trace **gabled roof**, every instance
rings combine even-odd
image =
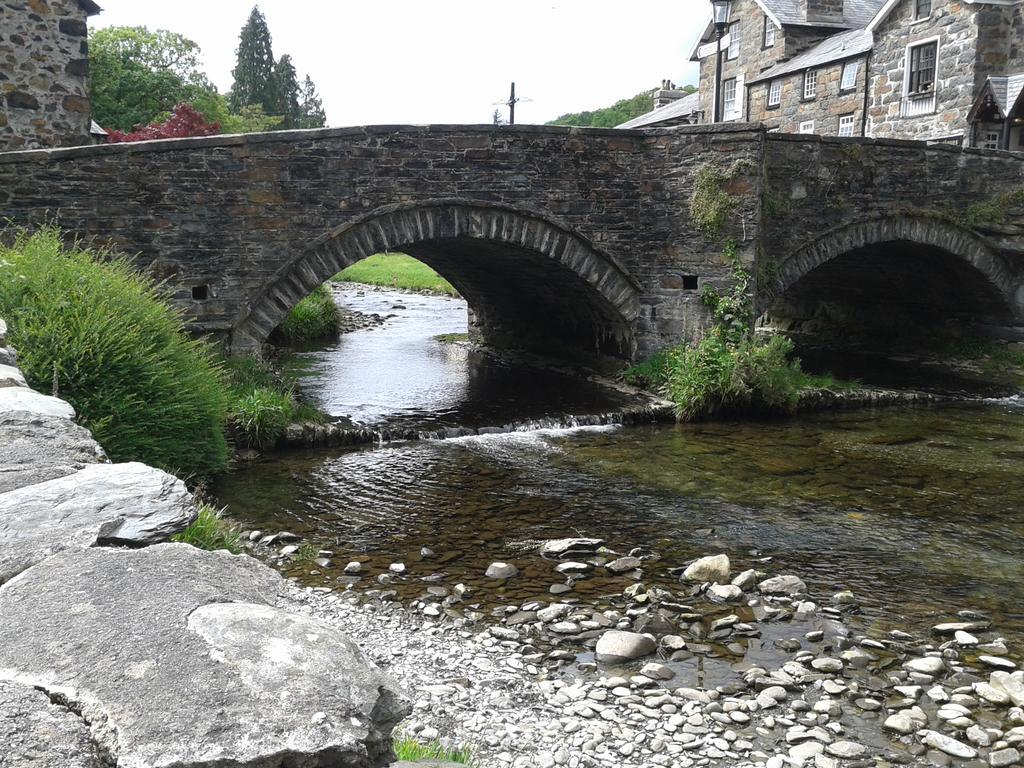
[[[890,14],[894,9],[902,0],[883,0],[881,6],[868,25],[869,30],[874,31]],[[968,5],[983,4],[1009,6],[1015,5],[1023,0],[964,0]]]
[[[981,91],[971,112],[972,116],[976,114],[982,103],[987,92],[991,93],[993,100],[1003,120],[1014,113],[1015,109],[1023,103],[1022,94],[1024,90],[1024,72],[1005,76],[989,76],[985,86]]]
[[[691,115],[699,111],[700,97],[697,91],[656,109],[616,126],[616,128],[638,128],[663,122],[672,119]]]
[[[871,50],[873,43],[873,34],[865,29],[854,29],[827,38],[810,49],[759,74],[750,80],[749,84],[765,81],[796,72],[821,66],[825,64],[864,54]]]
[[[873,23],[880,11],[886,4],[887,0],[844,0],[844,17],[842,22],[828,23],[808,21],[806,15],[806,0],[754,0],[765,14],[778,26],[807,26],[829,28],[840,30],[849,30],[862,29]],[[702,34],[697,39],[691,52],[690,60],[697,60],[701,44],[712,39],[714,26],[709,17]],[[891,2],[900,0],[889,0]]]
[[[92,0],[78,0],[80,7],[85,11],[87,16],[95,15],[101,12],[103,9]]]

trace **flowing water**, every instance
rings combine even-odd
[[[388,587],[404,598],[418,597],[434,579],[470,585],[483,607],[550,597],[549,586],[567,581],[529,548],[537,540],[578,535],[600,537],[619,553],[640,546],[660,557],[644,566],[644,582],[678,587],[667,570],[705,553],[727,552],[735,571],[748,567],[800,575],[818,596],[849,587],[863,601],[863,622],[868,628],[923,627],[968,608],[987,612],[1007,636],[1024,637],[1024,401],[1008,398],[982,403],[807,415],[784,421],[592,428],[511,433],[273,456],[225,478],[214,492],[245,527],[293,531],[334,553],[329,568],[298,561],[287,569],[309,583],[380,588],[374,579],[396,561],[405,562],[408,573]],[[330,411],[367,425],[397,419],[502,423],[518,408],[533,416],[615,406],[617,397],[530,371],[514,370],[432,340],[435,335],[460,331],[457,301],[366,291],[363,311],[392,311],[400,315],[376,329],[350,334],[334,347],[303,353],[304,388]],[[568,596],[600,604],[630,584],[629,577],[605,575],[600,568],[594,576],[575,581]],[[522,575],[506,583],[486,580],[483,571],[495,559],[515,563]],[[364,562],[363,578],[344,577],[341,569],[350,559]],[[421,558],[423,545],[438,557]]]

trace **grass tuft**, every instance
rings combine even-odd
[[[467,765],[471,765],[472,753],[468,747],[446,747],[438,741],[434,741],[424,744],[411,737],[398,737],[392,746],[399,761],[415,762],[436,760]]]
[[[295,394],[296,386],[294,381],[281,377],[266,360],[253,357],[225,359],[224,366],[227,373],[229,392],[228,419],[238,437],[242,438],[249,446],[260,450],[273,446],[288,425],[295,422],[310,421],[323,422],[323,414],[312,407],[298,402]]]
[[[459,295],[453,286],[430,267],[408,255],[399,253],[380,253],[368,257],[341,272],[332,279],[341,282],[351,282],[388,287],[406,290],[423,291],[453,296]]]
[[[321,285],[295,306],[275,331],[275,336],[283,342],[291,344],[337,337],[340,329],[340,312],[333,298],[329,286]]]
[[[12,245],[0,247],[0,315],[8,322],[10,342],[19,350],[19,364],[32,388],[57,394],[75,406],[81,424],[89,429],[113,461],[140,461],[188,477],[208,477],[226,468],[229,450],[224,434],[227,401],[222,370],[208,345],[185,334],[181,312],[170,307],[162,290],[127,260],[107,252],[65,246],[57,229],[47,228],[33,234],[15,232]]]
[[[238,554],[242,551],[239,532],[230,524],[225,521],[222,516],[223,510],[218,510],[208,505],[204,504],[199,507],[199,514],[196,520],[183,531],[172,536],[172,541],[188,544],[203,550],[212,551],[224,549],[234,554]]]

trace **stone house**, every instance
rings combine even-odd
[[[1024,150],[1024,0],[732,0],[728,29],[721,41],[721,89],[715,94],[716,55],[719,44],[714,26],[709,22],[695,44],[691,58],[700,64],[700,110],[703,122],[711,122],[719,99],[723,121],[761,122],[770,130],[849,136],[905,138],[992,148]]]
[[[85,144],[91,143],[94,126],[91,120],[88,79],[88,61],[87,18],[102,10],[93,0],[0,0],[0,151]]]

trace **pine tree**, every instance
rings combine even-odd
[[[317,93],[315,86],[310,76],[306,75],[300,94],[300,116],[298,128],[319,128],[326,126],[326,117],[321,100]]]
[[[249,105],[260,105],[267,114],[276,114],[279,101],[274,74],[275,66],[271,37],[265,18],[259,10],[258,6],[254,6],[246,23],[241,30],[238,47],[236,51],[237,63],[232,72],[234,80],[230,101],[232,111],[237,112]]]
[[[281,124],[282,129],[301,128],[303,114],[300,104],[300,89],[295,68],[289,54],[283,54],[275,66],[274,71],[275,84],[278,100],[274,114],[279,115],[284,118]]]

